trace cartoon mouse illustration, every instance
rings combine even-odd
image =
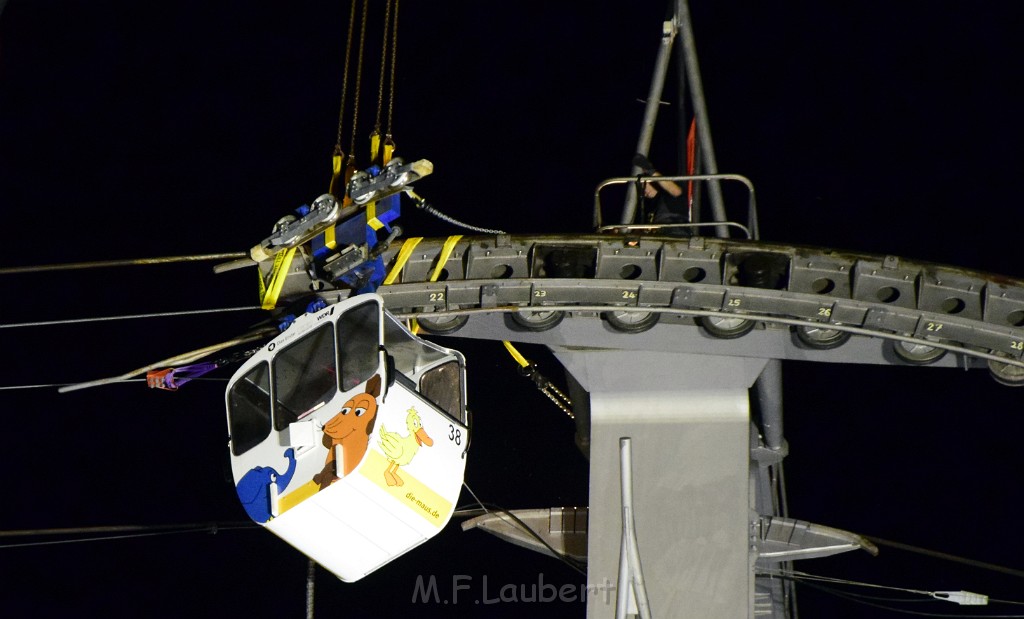
[[[336,475],[335,446],[341,444],[343,451],[343,472],[346,476],[358,465],[368,448],[369,436],[373,430],[378,407],[376,398],[381,392],[381,375],[375,375],[366,382],[366,392],[354,396],[345,403],[340,411],[324,425],[323,444],[328,450],[324,468],[312,479],[322,490],[340,478]]]

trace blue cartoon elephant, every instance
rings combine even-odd
[[[256,467],[248,471],[237,484],[236,490],[244,509],[251,519],[258,523],[265,523],[272,518],[270,484],[276,484],[278,494],[282,493],[290,482],[296,470],[296,461],[293,448],[288,448],[283,454],[289,461],[287,472],[281,474],[271,467]]]

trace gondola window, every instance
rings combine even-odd
[[[331,324],[324,324],[278,353],[273,360],[273,371],[276,403],[274,409],[274,427],[281,432],[290,424],[302,418],[328,403],[337,392],[337,375],[333,328]]]
[[[270,433],[271,427],[270,416],[271,406],[269,367],[268,363],[260,363],[234,384],[228,396],[229,424],[232,450],[235,456],[244,453],[264,440]]]
[[[434,367],[423,375],[420,381],[420,393],[447,413],[456,420],[461,420],[462,407],[461,396],[462,391],[460,382],[461,374],[459,365],[457,361],[452,361]]]
[[[374,303],[366,303],[348,310],[337,322],[341,369],[341,383],[343,391],[349,391],[367,380],[378,371],[379,365],[380,328],[379,323],[379,306]]]

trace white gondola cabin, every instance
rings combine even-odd
[[[417,337],[384,310],[379,295],[361,295],[298,318],[293,325],[245,362],[228,383],[226,400],[232,470],[237,492],[249,516],[348,583],[355,581],[436,535],[449,521],[460,493],[469,438],[465,396],[465,363],[461,354]]]

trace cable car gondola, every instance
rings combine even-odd
[[[462,354],[421,339],[383,309],[382,297],[366,293],[302,316],[241,366],[228,383],[226,399],[231,465],[237,492],[249,516],[346,582],[355,581],[436,535],[451,519],[463,482],[469,433],[465,393],[465,363]]]

